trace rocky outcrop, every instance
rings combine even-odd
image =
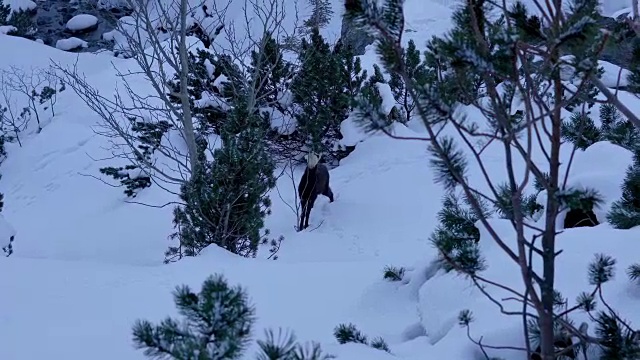
[[[626,23],[627,14],[622,14],[616,18],[602,17],[597,20],[601,27],[610,31],[615,36],[611,36],[601,54],[600,60],[606,61],[614,64],[626,69],[630,68],[631,58],[632,60],[634,42],[639,38],[635,33]]]
[[[364,29],[361,27],[344,17],[342,18],[341,35],[341,40],[343,44],[347,46],[351,46],[356,56],[364,55],[366,47],[374,42],[375,38],[364,30]]]
[[[117,19],[128,14],[123,10],[118,8],[111,10],[98,8],[96,0],[83,1],[81,2],[65,0],[46,0],[37,2],[37,6],[34,20],[37,26],[37,32],[34,37],[42,40],[46,45],[55,46],[57,42],[72,37],[76,37],[86,42],[88,47],[80,49],[84,52],[91,52],[111,47],[111,43],[102,39],[102,34],[113,29]],[[75,16],[82,14],[92,15],[98,19],[97,23],[90,27],[81,31],[73,29],[66,29],[67,22]]]

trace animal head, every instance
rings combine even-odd
[[[310,152],[307,156],[307,167],[310,169],[312,169],[316,167],[319,162],[321,155],[317,154],[313,152]]]

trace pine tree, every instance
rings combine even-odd
[[[331,91],[334,86],[337,67],[333,59],[330,47],[321,36],[317,30],[312,30],[310,42],[303,40],[301,50],[302,65],[292,85],[293,100],[300,110],[295,113],[298,126],[298,130],[304,138],[309,140],[312,151],[320,152],[324,147],[323,140],[329,131],[336,131],[337,127],[329,106],[331,101]]]
[[[596,320],[596,333],[601,342],[602,349],[602,353],[599,358],[601,360],[630,360],[640,358],[640,343],[636,332],[631,329],[623,322],[619,320],[619,315],[610,310],[609,312],[600,311],[597,315]]]
[[[192,114],[197,133],[202,135],[221,134],[221,129],[228,116],[228,102],[235,97],[235,92],[241,92],[244,85],[244,79],[240,70],[228,55],[223,54],[217,55],[207,50],[198,49],[195,54],[189,52],[189,66],[188,85]],[[179,92],[180,85],[178,73],[168,84],[174,93]],[[170,97],[174,103],[179,104],[181,100],[176,97]]]
[[[503,183],[496,186],[497,196],[494,208],[501,218],[508,219],[514,219],[514,209],[512,197],[514,192],[507,183]],[[536,202],[537,193],[528,195],[520,194],[519,202],[521,207],[522,215],[523,216],[532,218],[536,212],[543,209],[542,205]]]
[[[599,129],[595,124],[595,123],[587,113],[581,112],[573,112],[569,121],[570,122],[562,122],[562,137],[575,145],[579,149],[584,150],[593,144],[599,141],[603,137]]]
[[[300,142],[295,133],[290,135],[288,127],[293,127],[289,88],[292,79],[295,74],[293,65],[284,59],[283,47],[268,33],[259,44],[260,49],[252,51],[251,62],[248,72],[250,76],[250,82],[254,88],[256,103],[262,113],[268,127],[267,136],[269,151],[276,160],[294,158],[300,148]],[[284,133],[275,125],[279,123],[284,125]]]
[[[378,65],[374,63],[373,68],[374,72],[364,83],[359,94],[356,98],[357,107],[363,116],[366,112],[371,119],[376,119],[376,123],[385,127],[389,126],[394,122],[403,122],[404,117],[399,106],[393,106],[390,110],[382,108],[384,101],[380,87],[387,85],[393,94],[393,90],[391,87],[391,83],[387,81]]]
[[[435,247],[439,250],[441,263],[442,267],[447,271],[455,270],[471,274],[484,270],[487,266],[479,250],[478,243],[480,239],[480,233],[475,224],[479,217],[469,208],[464,206],[461,202],[459,198],[452,193],[448,193],[443,200],[443,207],[438,213],[438,219],[439,223],[429,239]],[[490,211],[485,210],[487,217]]]
[[[283,104],[280,103],[285,92],[288,83],[293,73],[292,64],[288,63],[284,58],[283,50],[277,42],[270,34],[266,34],[264,39],[261,42],[261,49],[252,51],[249,72],[252,78],[250,80],[254,87],[257,103],[261,106],[269,106],[276,107],[282,112],[284,112]]]
[[[349,107],[350,109],[357,105],[353,102],[359,94],[367,78],[367,71],[362,68],[360,58],[354,55],[352,46],[343,44],[342,39],[339,39],[334,49],[334,55],[336,55],[339,65],[339,67],[347,98],[351,100]]]
[[[259,244],[267,241],[268,231],[261,235],[265,216],[269,214],[271,203],[267,193],[275,184],[274,172],[275,166],[267,151],[264,138],[266,130],[264,126],[265,120],[247,111],[245,98],[234,99],[234,106],[225,124],[221,135],[222,147],[214,151],[212,161],[207,161],[205,154],[206,144],[201,144],[200,153],[203,169],[201,173],[194,174],[189,182],[182,186],[180,197],[185,206],[174,208],[174,225],[178,230],[170,237],[179,239],[179,246],[171,246],[166,254],[167,261],[184,256],[195,256],[203,249],[213,243],[233,253],[248,257],[255,257]]]
[[[162,140],[166,134],[172,127],[167,121],[163,120],[155,122],[148,122],[135,117],[128,117],[131,127],[131,131],[136,134],[135,139],[140,143],[137,145],[138,153],[134,154],[137,163],[153,163],[152,156],[161,144]],[[105,167],[99,169],[100,173],[110,176],[116,180],[119,180],[121,185],[125,187],[124,193],[128,197],[136,198],[139,191],[152,185],[150,174],[143,171],[139,165],[130,164],[122,167]]]
[[[599,48],[593,46],[593,43],[584,39],[597,39],[601,30],[599,26],[595,26],[591,23],[585,26],[585,19],[597,19],[600,15],[598,10],[599,6],[597,0],[581,0],[573,2],[569,5],[569,11],[571,15],[567,19],[565,26],[568,31],[563,40],[566,51],[571,55],[569,63],[571,64],[574,79],[584,78],[583,73],[588,73],[593,71],[595,76],[600,79],[605,69],[601,66],[591,66],[592,59],[597,58],[600,50]],[[596,98],[599,92],[591,80],[585,79],[584,83],[580,85],[579,93],[565,92],[565,99],[569,100],[566,109],[570,111],[583,111],[590,116],[590,110],[596,103]],[[580,33],[575,33],[570,30],[581,27]]]
[[[588,312],[590,316],[596,323],[596,335],[601,349],[600,360],[628,360],[640,358],[640,339],[636,330],[629,326],[629,323],[613,310],[610,305],[606,304],[604,298],[600,295],[600,299],[606,307],[606,311],[599,311],[595,313],[595,303],[591,295],[590,304],[582,307]],[[594,261],[590,262],[588,274],[590,284],[600,288],[606,283],[614,279],[616,260],[610,256],[603,254],[596,254]],[[589,296],[581,296],[585,298]]]
[[[622,197],[613,203],[607,217],[608,222],[614,227],[620,229],[628,229],[640,225],[640,167],[637,163],[628,167],[625,178],[622,185]]]
[[[412,38],[408,44],[402,55],[404,69],[410,77],[414,78],[418,84],[425,84],[429,81],[434,80],[429,78],[434,76],[434,71],[428,71],[427,66],[421,60],[420,52],[417,49]],[[402,110],[403,122],[408,122],[411,118],[415,105],[408,90],[404,84],[403,79],[395,72],[390,75],[389,85],[396,101]]]
[[[484,13],[488,10],[484,0],[475,0],[472,7],[466,2],[458,8],[452,15],[453,30],[444,37],[434,37],[428,42],[427,46],[436,52],[430,59],[437,60],[444,67],[440,84],[440,92],[447,97],[446,102],[458,101],[466,105],[470,104],[478,97],[482,82],[481,77],[471,69],[474,65],[472,60],[465,56],[477,50],[478,44],[473,35],[471,17],[475,12],[480,20],[478,25],[486,40],[490,42],[491,38],[487,33],[489,28]],[[466,49],[462,53],[460,49]]]
[[[8,23],[9,16],[11,13],[11,6],[7,4],[7,5],[4,4],[2,0],[0,0],[0,25],[4,25]]]
[[[230,287],[222,275],[214,275],[205,280],[199,293],[195,293],[186,285],[178,287],[174,292],[174,301],[183,320],[167,318],[159,324],[155,325],[145,320],[138,320],[133,327],[133,340],[137,348],[142,349],[147,357],[181,360],[189,359],[208,360],[229,360],[240,359],[249,343],[252,329],[255,319],[255,308],[250,304],[245,290],[239,287]]]
[[[609,141],[633,152],[637,157],[640,153],[640,131],[629,121],[623,118],[615,106],[611,104],[602,104],[600,107],[600,113],[599,115],[601,123],[600,131],[602,135],[602,139]]]
[[[310,17],[303,22],[303,26],[306,28],[307,32],[312,33],[314,30],[318,30],[325,27],[331,20],[333,13],[332,5],[330,0],[308,0],[309,5],[312,9],[312,13]]]
[[[301,50],[302,65],[291,86],[293,101],[297,108],[295,115],[301,137],[308,142],[311,151],[323,153],[326,158],[338,158],[337,153],[340,148],[338,142],[342,137],[340,130],[340,124],[347,117],[351,103],[344,74],[341,70],[341,64],[346,64],[340,60],[342,53],[333,51],[317,29],[313,29],[309,41],[303,40]]]

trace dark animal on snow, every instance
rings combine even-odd
[[[314,153],[310,153],[307,158],[307,166],[298,186],[298,194],[300,198],[302,209],[299,226],[299,230],[306,229],[309,225],[309,219],[310,213],[319,194],[321,194],[329,198],[330,202],[334,202],[334,195],[329,185],[330,178],[329,171],[326,165],[319,163],[320,157]]]
[[[564,229],[582,227],[591,227],[599,225],[599,222],[595,214],[591,209],[587,211],[579,209],[573,209],[567,212],[564,222]]]
[[[558,339],[554,342],[554,346],[556,349],[556,353],[562,353],[562,355],[557,357],[559,359],[563,358],[566,359],[575,359],[577,355],[577,351],[573,346],[573,342],[569,336],[565,339]],[[541,350],[540,344],[531,355],[530,360],[543,360],[540,354]]]
[[[576,359],[580,350],[581,350],[583,356],[586,360],[587,356],[586,347],[582,346],[577,346],[581,343],[574,343],[571,336],[564,328],[557,333],[555,335],[554,347],[556,352],[556,359]],[[541,360],[541,347],[539,344],[531,355],[530,360]],[[584,321],[578,329],[578,332],[586,336],[588,332],[588,324]]]

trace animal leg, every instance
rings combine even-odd
[[[334,202],[334,195],[329,185],[327,184],[325,191],[322,194],[327,197],[329,198],[330,202]]]
[[[304,229],[308,228],[309,224],[310,213],[313,205],[309,203],[308,202],[304,215],[304,224],[303,229]]]
[[[304,229],[304,223],[307,212],[308,202],[304,200],[302,200],[301,203],[301,212],[299,225],[298,230],[300,231]]]
[[[309,225],[309,223],[310,213],[314,205],[317,195],[315,195],[306,201],[306,206],[304,214],[304,220],[305,220],[303,229],[306,229]]]

